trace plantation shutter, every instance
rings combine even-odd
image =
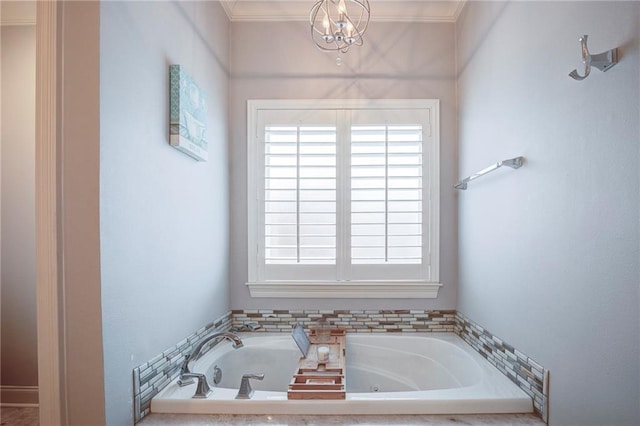
[[[265,111],[262,115],[263,159],[264,187],[263,191],[264,221],[264,259],[266,276],[290,279],[302,279],[311,274],[323,279],[335,279],[336,251],[336,214],[337,190],[336,111]]]
[[[429,275],[430,245],[428,208],[430,160],[427,155],[431,129],[430,116],[425,109],[277,109],[257,111],[255,141],[256,223],[257,277],[262,281],[400,281],[423,280]]]
[[[428,249],[424,244],[425,220],[424,202],[426,195],[424,180],[426,164],[424,160],[423,133],[429,131],[428,117],[415,110],[358,110],[351,113],[350,132],[350,249],[351,275],[356,279],[391,278],[416,279],[424,275],[425,254]]]

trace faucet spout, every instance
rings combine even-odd
[[[199,358],[201,352],[205,345],[214,340],[228,339],[228,340],[232,341],[232,345],[234,349],[238,349],[244,346],[242,341],[236,333],[226,332],[214,332],[201,339],[191,353],[186,358],[182,365],[180,376],[182,377],[191,373],[188,366],[191,361]],[[189,381],[181,381],[182,386],[194,382],[191,380]]]
[[[238,349],[244,346],[243,342],[242,341],[236,334],[229,332],[227,333],[231,336],[227,337],[229,338],[233,341],[233,345],[232,345],[234,349]]]

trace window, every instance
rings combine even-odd
[[[248,101],[249,286],[253,297],[435,297],[438,289],[439,207],[439,165],[438,100],[318,101]]]

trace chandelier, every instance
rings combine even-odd
[[[367,28],[370,17],[370,8],[368,0],[319,0],[312,8],[310,14],[311,36],[314,43],[321,51],[339,51],[345,54],[351,46],[355,45],[359,46],[363,44],[363,36]]]

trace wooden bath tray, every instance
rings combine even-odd
[[[296,372],[293,377],[287,393],[288,399],[299,400],[317,399],[334,400],[345,399],[346,390],[345,374],[346,370],[345,355],[345,329],[332,329],[330,335],[322,342],[318,342],[318,337],[315,330],[311,330],[309,338],[311,342],[306,358],[300,358]],[[328,362],[318,362],[317,353],[318,346],[326,346],[330,350]]]

